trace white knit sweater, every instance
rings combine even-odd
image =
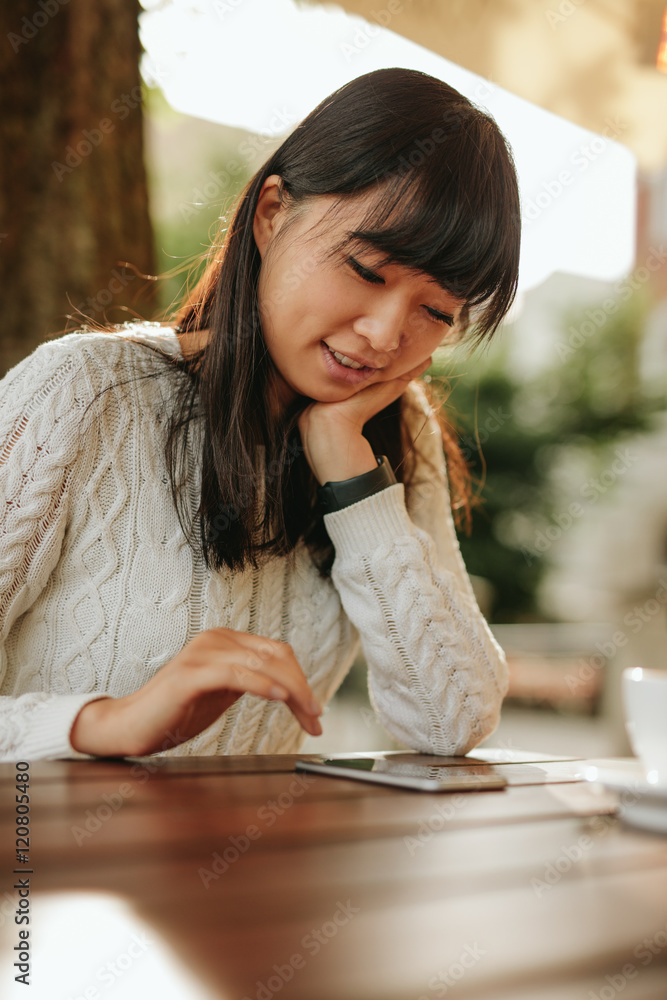
[[[336,552],[331,581],[322,580],[302,543],[291,557],[276,557],[259,570],[210,572],[186,542],[173,507],[162,449],[170,376],[126,381],[165,364],[127,338],[131,335],[180,353],[179,341],[172,329],[144,323],[114,334],[83,331],[44,343],[0,380],[0,701],[0,760],[84,757],[69,744],[69,731],[80,708],[103,693],[119,698],[141,687],[200,631],[219,626],[289,642],[316,696],[326,705],[341,683],[362,644],[372,702],[382,724],[404,744],[426,753],[457,754],[469,751],[495,729],[508,678],[504,657],[477,606],[457,544],[450,511],[443,452],[437,424],[419,383],[409,385],[424,415],[411,430],[440,472],[435,476],[421,464],[421,481],[407,499],[400,483],[324,518]],[[200,735],[165,753],[183,755],[297,752],[305,734],[285,704],[246,694]],[[189,450],[189,489],[197,482],[198,456],[194,445]],[[85,407],[102,388],[111,387],[84,417]]]

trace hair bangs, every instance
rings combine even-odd
[[[504,179],[495,175],[492,164],[478,154],[467,163],[468,170],[452,168],[448,157],[433,158],[420,168],[396,173],[366,190],[368,205],[360,221],[336,247],[334,253],[354,244],[373,247],[380,255],[378,266],[397,264],[427,274],[451,294],[465,300],[474,317],[475,339],[493,334],[515,297],[518,262],[518,245],[516,229],[520,215],[517,197],[515,221],[508,217],[507,192],[499,198],[497,188]],[[344,205],[350,196],[344,196],[338,204]]]

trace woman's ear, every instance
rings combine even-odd
[[[280,225],[285,209],[281,193],[281,186],[282,180],[280,175],[272,174],[265,179],[259,194],[253,224],[253,231],[256,244],[261,257],[263,258],[269,244]]]

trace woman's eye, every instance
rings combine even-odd
[[[381,276],[366,268],[358,261],[353,257],[348,255],[345,260],[351,268],[364,280],[372,284],[385,284],[385,280]],[[425,306],[427,313],[432,321],[439,323],[443,323],[451,327],[454,325],[454,317],[450,314],[445,314],[431,307]]]
[[[355,258],[348,256],[347,258],[347,262],[356,273],[367,282],[374,284],[384,284],[384,279],[380,276],[369,270],[359,263]]]
[[[444,323],[451,327],[454,325],[454,318],[452,315],[440,313],[440,312],[429,307],[426,307],[427,312],[435,322]]]

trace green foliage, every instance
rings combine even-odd
[[[177,214],[156,219],[154,223],[157,269],[160,275],[159,298],[161,310],[169,311],[177,306],[187,289],[193,287],[203,272],[209,250],[224,220],[224,215],[236,192],[228,187],[221,188],[209,197],[204,193],[202,184],[199,189],[194,189],[188,198],[179,202]],[[213,165],[208,173],[213,176],[222,176],[224,168]],[[213,188],[213,182],[209,182],[209,188]]]
[[[155,253],[160,311],[171,311],[180,301],[186,289],[194,285],[202,273],[209,250],[226,221],[237,197],[252,174],[248,153],[239,154],[239,148],[252,147],[251,136],[244,145],[243,138],[248,135],[242,132],[232,133],[221,126],[191,118],[174,111],[158,89],[144,88],[145,113],[150,125],[147,164],[151,195],[151,212],[155,237]]]
[[[451,388],[447,406],[457,424],[461,446],[481,491],[481,505],[474,510],[471,535],[460,534],[459,541],[469,572],[487,578],[496,589],[491,621],[499,622],[536,620],[542,616],[536,602],[536,587],[548,566],[551,545],[539,543],[558,533],[558,526],[567,524],[569,505],[576,501],[582,509],[595,493],[591,486],[596,471],[604,467],[612,453],[631,435],[648,428],[657,402],[644,396],[638,372],[638,351],[647,302],[636,295],[593,329],[582,314],[572,313],[563,316],[563,339],[556,347],[555,362],[530,381],[521,381],[513,374],[508,347],[463,357],[442,352],[436,355],[430,374],[446,378]]]

